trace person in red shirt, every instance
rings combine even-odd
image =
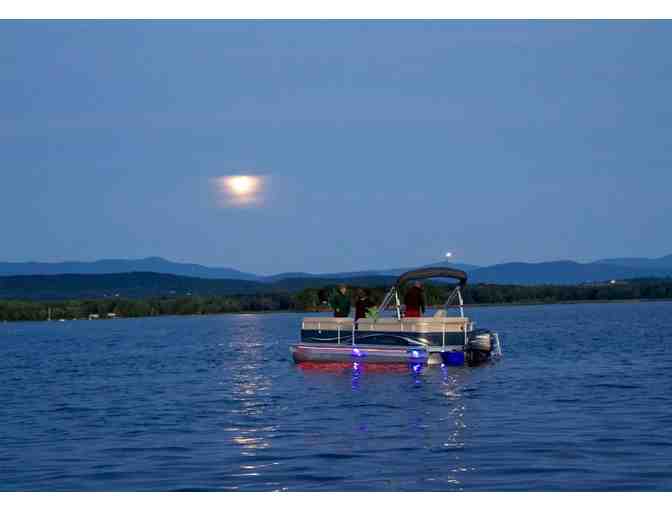
[[[421,282],[415,282],[406,293],[404,297],[404,303],[406,306],[405,317],[421,317],[425,310],[425,303]]]

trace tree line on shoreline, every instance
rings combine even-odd
[[[91,316],[106,317],[110,314],[117,317],[140,317],[170,315],[196,315],[247,312],[284,311],[313,311],[326,310],[333,287],[308,288],[292,293],[286,292],[243,295],[211,296],[189,295],[131,299],[120,297],[100,299],[77,299],[50,301],[0,300],[0,321],[25,321],[86,319]],[[672,279],[637,279],[605,284],[561,285],[517,285],[479,284],[466,287],[462,292],[465,304],[528,304],[582,301],[598,301],[644,299],[672,299]],[[453,287],[426,283],[424,288],[427,306],[442,306]],[[373,302],[380,303],[387,289],[381,287],[365,288]],[[350,295],[354,297],[357,288],[350,288]]]

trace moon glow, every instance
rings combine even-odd
[[[224,176],[214,179],[215,187],[218,197],[218,202],[221,207],[234,207],[260,205],[262,201],[262,195],[264,180],[263,176],[251,175],[232,175],[228,176]]]

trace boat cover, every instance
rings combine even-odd
[[[409,271],[400,275],[395,285],[398,288],[404,283],[410,280],[417,280],[433,278],[451,278],[459,280],[459,286],[463,288],[466,286],[467,280],[467,274],[463,271],[456,269],[445,267],[429,267]]]

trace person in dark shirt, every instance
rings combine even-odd
[[[405,317],[421,317],[425,310],[425,302],[421,284],[419,282],[415,282],[411,288],[406,293],[404,297],[404,303],[406,306]]]
[[[364,289],[360,289],[357,293],[357,298],[355,302],[355,320],[366,317],[367,310],[375,305],[369,298],[368,294]]]
[[[344,285],[339,285],[338,290],[332,297],[330,303],[334,311],[334,317],[348,317],[350,312],[351,302],[350,297],[347,293],[347,287]]]

